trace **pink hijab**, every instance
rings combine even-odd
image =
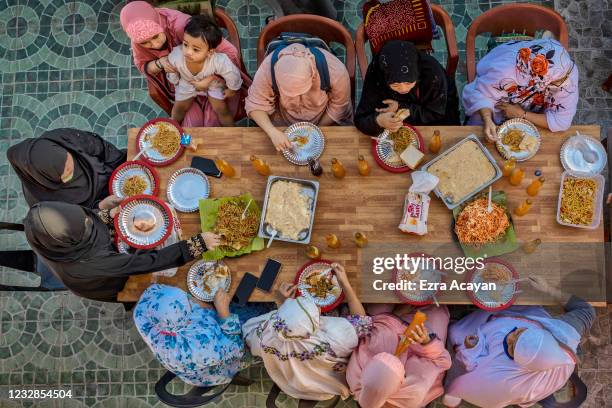
[[[429,307],[423,311],[428,315],[427,327],[430,332],[435,333],[437,337],[424,346],[418,344],[412,345],[398,358],[393,355],[399,340],[407,325],[395,315],[383,314],[373,316],[373,331],[370,337],[362,340],[351,356],[347,371],[347,382],[360,406],[369,408],[392,407],[423,407],[443,393],[442,380],[444,373],[451,365],[451,358],[444,345],[449,317],[448,310],[444,307]],[[403,320],[408,322],[413,318],[412,314],[403,316]]]

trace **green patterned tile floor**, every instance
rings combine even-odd
[[[119,24],[119,12],[126,1],[112,0],[0,0],[0,221],[20,221],[27,211],[18,180],[5,158],[8,146],[52,128],[70,126],[97,132],[122,148],[127,144],[126,130],[163,113],[148,97],[144,79],[133,66],[128,41]],[[68,293],[0,292],[0,407],[108,407],[135,408],[164,405],[157,401],[153,387],[163,370],[139,336],[128,313],[120,306],[81,299]],[[536,2],[556,8],[568,21],[571,39],[570,46],[581,71],[581,101],[575,123],[598,123],[608,127],[612,121],[612,98],[599,87],[609,74],[609,62],[612,58],[612,43],[608,21],[612,10],[609,0],[545,0]],[[612,353],[609,310],[602,309],[594,331],[600,340],[586,347],[581,374],[590,387],[590,395],[585,407],[610,407],[612,384]],[[217,3],[227,11],[237,24],[243,46],[242,55],[251,74],[255,72],[255,47],[260,28],[272,10],[264,0],[222,0]],[[464,40],[470,22],[483,11],[510,0],[439,0],[455,23],[461,58],[457,78],[460,90],[465,81]],[[231,386],[221,399],[211,407],[263,407],[271,382],[261,367],[252,367],[247,373],[256,383],[246,390]],[[74,398],[62,400],[9,400],[7,390],[20,388],[55,389],[71,390]],[[339,20],[353,32],[361,21],[361,1],[335,1]],[[37,278],[0,267],[0,281],[5,284],[37,285]],[[28,249],[23,234],[1,232],[0,249]],[[444,63],[443,40],[434,44],[437,56]],[[284,407],[296,406],[295,401],[282,396],[278,403]],[[480,39],[477,44],[482,55],[487,39]],[[184,386],[177,382],[174,391],[179,392]],[[351,402],[339,406],[355,406]]]

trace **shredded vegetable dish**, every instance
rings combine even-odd
[[[217,216],[216,224],[214,228],[214,232],[222,237],[220,248],[224,250],[234,251],[239,250],[249,245],[252,239],[256,236],[259,226],[259,219],[255,210],[249,208],[246,213],[245,218],[241,219],[242,214],[245,208],[245,204],[241,202],[229,201],[220,205]]]
[[[593,222],[595,206],[595,200],[597,189],[597,185],[596,181],[586,178],[566,177],[563,182],[561,198],[560,219],[566,223],[578,225],[589,225]]]
[[[125,197],[142,194],[145,192],[148,186],[146,180],[141,176],[129,176],[124,182],[122,188],[122,192]]]
[[[504,207],[496,203],[492,203],[492,213],[487,213],[488,201],[486,198],[478,198],[465,206],[458,216],[456,222],[455,231],[461,243],[479,246],[495,242],[501,238],[509,227],[510,223],[508,216]]]
[[[414,141],[414,137],[413,133],[410,129],[402,126],[399,130],[390,134],[389,137],[393,142],[393,148],[396,153],[400,154]]]
[[[157,132],[149,138],[153,148],[163,156],[168,157],[174,156],[180,148],[180,134],[170,125],[164,122],[160,122],[155,125],[157,128]]]

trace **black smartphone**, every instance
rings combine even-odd
[[[261,274],[257,284],[257,288],[261,290],[269,293],[280,270],[282,265],[279,261],[272,259],[268,258],[265,266]]]
[[[204,174],[215,177],[220,178],[222,173],[218,168],[213,160],[204,157],[194,156],[191,163],[191,167],[201,170]]]
[[[240,282],[232,299],[233,302],[241,306],[245,305],[248,301],[251,295],[257,284],[258,278],[254,275],[248,272],[246,272]]]

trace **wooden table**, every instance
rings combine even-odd
[[[421,237],[403,234],[398,228],[405,194],[411,183],[410,173],[392,174],[378,167],[373,159],[370,139],[352,127],[323,127],[327,145],[321,160],[325,173],[319,178],[320,188],[311,243],[322,249],[324,258],[341,262],[345,265],[350,279],[363,302],[400,302],[393,292],[377,292],[372,289],[372,258],[385,254],[422,252],[462,256],[451,236],[451,212],[432,194],[427,235]],[[565,132],[554,134],[541,130],[543,140],[539,153],[532,159],[519,165],[525,169],[526,176],[521,186],[511,187],[504,178],[494,183],[494,189],[507,191],[511,210],[528,197],[524,189],[534,177],[534,171],[540,168],[546,180],[529,213],[522,217],[514,217],[514,223],[518,239],[523,242],[537,238],[544,242],[534,254],[527,256],[521,249],[506,257],[523,277],[537,273],[552,282],[579,294],[596,305],[605,305],[604,241],[603,224],[594,230],[563,227],[556,222],[557,200],[562,169],[559,158],[559,150],[564,140],[577,131],[599,138],[600,126],[576,126]],[[249,158],[253,153],[270,164],[272,174],[315,180],[307,167],[293,166],[275,151],[267,136],[258,128],[240,128],[195,128],[186,130],[194,137],[204,141],[196,154],[205,157],[226,159],[236,170],[236,177],[217,179],[209,176],[212,197],[234,196],[250,191],[261,208],[267,179],[253,171]],[[232,292],[245,271],[259,276],[267,257],[279,260],[284,265],[275,285],[283,281],[293,281],[297,270],[309,260],[305,255],[305,246],[274,241],[272,248],[237,258],[225,258],[232,271]],[[435,129],[440,129],[443,141],[443,150],[472,133],[482,137],[481,127],[419,127],[420,132],[427,142]],[[119,296],[120,301],[136,301],[152,280],[152,275],[132,276]],[[166,183],[170,175],[179,168],[189,166],[193,153],[187,152],[171,166],[157,168],[161,179],[160,197],[166,198]],[[184,238],[201,232],[199,214],[180,214]],[[517,304],[548,304],[552,301],[524,287]],[[189,264],[180,268],[173,278],[158,278],[158,282],[170,284],[185,288]],[[466,293],[456,291],[441,294],[440,303],[470,303]],[[340,180],[332,177],[330,161],[335,156],[345,165],[347,176]],[[357,169],[357,154],[364,154],[373,170],[365,177],[359,175]],[[351,240],[356,231],[365,232],[370,243],[363,249],[357,248]],[[325,237],[329,233],[335,233],[343,244],[337,249],[326,248]],[[137,129],[129,129],[128,157],[134,157]],[[250,298],[254,301],[270,301],[273,295],[256,290]],[[503,160],[492,145],[487,145],[500,165]],[[465,275],[454,275],[446,278],[462,281]],[[381,279],[390,279],[390,273],[384,272]],[[587,269],[591,271],[576,273],[574,269]],[[426,161],[434,156],[427,154]]]

